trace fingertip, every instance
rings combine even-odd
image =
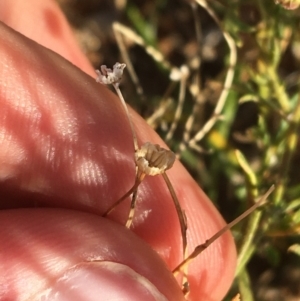
[[[7,142],[0,145],[1,170],[0,177],[3,181],[1,185],[11,184],[14,191],[18,186],[20,192],[35,193],[39,200],[33,195],[27,195],[28,206],[39,204],[80,209],[99,213],[107,208],[108,204],[116,200],[134,181],[133,147],[131,141],[130,128],[122,107],[115,96],[105,87],[97,83],[83,72],[59,56],[14,31],[3,24],[0,28],[0,52],[6,68],[2,68],[0,100],[3,114],[0,119],[0,128],[3,139]],[[0,200],[0,206],[5,202]],[[6,203],[5,208],[11,205]]]
[[[8,0],[0,0],[0,20],[10,27],[47,48],[59,54],[74,64],[89,75],[94,76],[94,70],[83,53],[80,49],[77,42],[65,17],[55,1],[51,0],[31,0],[30,3],[19,0],[12,1]]]
[[[91,214],[81,213],[77,211],[56,209],[20,209],[1,211],[0,234],[2,244],[0,251],[0,273],[6,286],[0,286],[0,295],[6,300],[37,300],[39,296],[56,296],[59,292],[62,299],[56,300],[98,300],[90,294],[95,291],[98,297],[103,287],[103,294],[107,294],[108,300],[114,296],[136,296],[132,300],[165,300],[183,300],[183,295],[171,273],[166,267],[164,263],[152,249],[132,233],[123,227],[107,220]],[[149,296],[148,299],[142,298],[138,299],[137,296]],[[92,292],[82,292],[90,287]]]
[[[50,290],[41,295],[40,300],[47,301],[64,301],[68,300],[79,301],[98,301],[99,299],[108,301],[112,300],[151,301],[167,301],[168,299],[146,278],[127,266],[116,262],[100,261],[102,262],[96,262],[81,264],[69,270],[59,279],[52,285]]]

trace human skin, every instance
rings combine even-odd
[[[102,213],[133,186],[135,174],[133,142],[127,118],[117,97],[104,86],[95,82],[95,72],[80,50],[64,17],[55,3],[49,0],[14,1],[2,0],[0,4],[0,36],[1,74],[0,79],[0,189],[1,195],[0,240],[0,300],[45,300],[108,300],[118,297],[122,300],[166,300],[184,300],[181,289],[170,271],[182,260],[180,229],[175,209],[167,187],[160,176],[147,177],[139,189],[137,208],[131,232],[124,227],[129,205],[128,200],[121,205],[107,218],[101,218]],[[199,256],[189,267],[188,274],[191,290],[188,300],[221,300],[232,282],[236,260],[235,248],[231,235],[227,232]],[[188,248],[190,252],[224,226],[224,221],[208,199],[181,164],[177,160],[172,169],[167,172],[186,214],[188,222]],[[130,110],[140,145],[148,141],[167,147],[164,143],[139,115]]]

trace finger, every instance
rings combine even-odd
[[[97,216],[76,211],[56,209],[19,209],[0,212],[0,235],[2,243],[0,250],[0,266],[1,282],[6,284],[0,286],[1,300],[72,300],[76,301],[99,300],[100,295],[102,300],[184,300],[183,296],[174,278],[163,262],[153,250],[129,231],[123,227]]]
[[[94,71],[87,59],[79,48],[70,28],[68,25],[64,16],[60,10],[56,2],[51,0],[32,0],[28,1],[16,0],[12,1],[8,0],[0,0],[0,20],[29,38],[34,40],[40,44],[56,52],[80,68],[87,73],[93,75]]]
[[[9,198],[0,200],[1,208],[42,205],[60,206],[70,208],[88,210],[95,213],[101,213],[106,206],[120,196],[120,189],[125,190],[134,182],[134,165],[130,130],[122,108],[116,98],[103,86],[99,85],[91,78],[57,55],[3,25],[0,28],[1,36],[0,51],[4,68],[2,68],[0,101],[2,107],[0,125],[2,142],[0,146],[2,190]],[[20,189],[15,191],[15,186]]]

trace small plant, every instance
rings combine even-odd
[[[274,189],[273,185],[255,204],[232,222],[227,225],[210,238],[203,244],[198,245],[191,254],[187,255],[187,240],[186,233],[188,225],[185,213],[182,209],[173,187],[165,171],[172,167],[176,157],[172,151],[162,148],[158,145],[147,142],[140,147],[139,148],[134,128],[125,101],[119,88],[119,84],[121,80],[125,64],[117,63],[113,67],[113,69],[109,69],[104,65],[101,66],[101,71],[95,70],[98,76],[96,81],[105,84],[112,84],[114,87],[121,101],[129,121],[132,130],[133,142],[135,152],[136,178],[134,186],[110,207],[102,216],[106,216],[118,205],[129,196],[132,195],[131,205],[128,218],[125,227],[130,228],[133,220],[138,187],[146,175],[151,176],[162,175],[167,185],[173,200],[177,213],[180,225],[182,241],[182,249],[183,259],[173,271],[175,276],[180,272],[184,272],[182,285],[184,294],[188,294],[189,290],[189,285],[187,276],[189,263],[200,254],[224,233],[252,212],[258,207],[263,204]]]

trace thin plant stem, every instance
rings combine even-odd
[[[182,240],[182,247],[183,259],[184,261],[187,255],[187,220],[184,212],[181,207],[178,199],[172,184],[167,175],[164,171],[162,175],[166,183],[173,200],[176,210],[180,225]],[[189,291],[189,283],[186,275],[188,266],[186,266],[183,270],[183,279],[182,281],[184,294],[187,294]]]
[[[191,1],[190,4],[193,16],[194,21],[195,33],[197,44],[197,48],[198,58],[197,56],[198,62],[197,67],[198,71],[198,75],[201,67],[202,55],[202,31],[201,24],[197,15],[197,6],[195,2],[196,1]],[[198,76],[198,82],[200,86],[200,76]]]
[[[157,127],[159,121],[170,107],[171,107],[172,103],[172,99],[170,98],[165,99],[165,101],[164,102],[164,97],[163,100],[159,103],[159,107],[155,110],[151,116],[146,119],[148,125],[155,130]]]
[[[191,254],[172,271],[175,276],[178,273],[195,258],[200,254],[208,247],[217,239],[221,236],[227,231],[251,213],[257,208],[266,202],[266,200],[270,194],[271,194],[275,187],[274,185],[269,188],[269,189],[258,201],[258,202],[251,207],[238,217],[234,220],[228,224],[215,234],[204,243],[200,245],[197,246]]]
[[[221,112],[222,112],[226,102],[233,80],[235,71],[235,67],[237,60],[237,52],[235,43],[233,39],[228,32],[223,29],[221,23],[216,15],[212,9],[210,8],[205,0],[195,0],[198,4],[204,8],[214,20],[222,30],[223,35],[228,45],[230,51],[229,60],[229,66],[224,83],[224,85],[216,106],[213,113],[211,118],[207,121],[200,131],[197,132],[194,136],[189,142],[188,144],[191,146],[195,144],[201,140],[211,129],[213,127],[217,120],[216,116],[220,116]]]
[[[138,187],[142,181],[144,177],[136,177],[136,180],[134,184],[131,189],[122,196],[119,200],[114,203],[106,210],[102,216],[105,217],[111,213],[114,209],[135,191]]]
[[[288,178],[288,172],[290,171],[290,167],[292,160],[292,158],[297,148],[299,137],[298,133],[300,116],[300,96],[299,94],[297,103],[293,113],[290,119],[290,126],[288,130],[285,146],[285,151],[281,161],[281,166],[280,170],[282,171],[278,185],[279,187],[278,191],[276,191],[275,196],[275,204],[278,204],[282,198],[285,190],[286,182]]]
[[[182,240],[183,254],[183,258],[185,258],[186,251],[187,245],[187,236],[186,238],[187,225],[186,218],[184,212],[181,207],[178,199],[175,192],[170,180],[165,172],[163,172],[162,175],[164,179],[172,197],[176,210],[180,225]]]
[[[253,240],[258,229],[258,227],[262,214],[260,211],[256,211],[251,216],[248,221],[239,250],[239,253],[237,262],[236,277],[242,271],[247,263],[251,256],[254,251],[253,244]],[[255,173],[253,171],[243,155],[240,151],[236,150],[235,153],[237,160],[245,175],[248,185],[246,186],[248,190],[248,194],[253,202],[258,195],[258,180]]]
[[[154,58],[154,60],[162,65],[165,69],[170,70],[177,70],[177,68],[172,66],[164,57],[162,53],[161,52],[150,45],[146,45],[146,44],[140,35],[139,35],[129,28],[119,23],[115,22],[113,26],[114,26],[115,33],[116,32],[121,33],[125,36],[131,39],[138,45],[145,49],[145,50],[150,56]]]
[[[130,35],[131,31],[119,23],[118,22],[114,22],[113,24],[113,28],[118,46],[120,50],[123,59],[127,66],[130,77],[133,82],[137,93],[141,98],[143,101],[145,98],[144,92],[142,86],[136,73],[133,66],[124,43],[121,33],[125,34],[124,33],[124,32],[131,37],[133,35]]]
[[[242,300],[253,301],[254,301],[253,292],[252,294],[250,279],[248,272],[244,269],[239,278],[238,281],[239,288],[241,295]]]
[[[237,267],[235,273],[235,277],[239,278],[241,273],[246,269],[247,264],[252,257],[256,249],[255,250],[255,246],[253,243],[249,245],[248,249],[244,249],[243,256],[239,256],[238,258],[239,258],[237,265]]]
[[[138,187],[138,185],[135,190],[134,189],[133,194],[131,202],[130,209],[128,217],[126,224],[126,227],[129,229],[130,228],[133,221],[133,220],[135,209],[137,197]]]
[[[182,114],[182,111],[185,99],[186,90],[186,86],[188,75],[188,70],[186,66],[182,66],[181,71],[180,88],[178,100],[178,103],[173,120],[169,131],[166,137],[166,141],[167,141],[171,140],[176,129],[179,121]]]
[[[239,274],[244,268],[248,261],[246,258],[250,259],[249,253],[252,249],[252,246],[255,235],[258,229],[258,226],[263,212],[257,211],[255,212],[254,212],[243,234],[243,240],[240,247],[237,262],[237,268],[235,274],[237,277]]]
[[[278,77],[277,71],[274,66],[269,66],[268,71],[268,73],[269,79],[271,83],[271,87],[273,90],[276,98],[281,108],[285,113],[289,113],[291,108],[290,106],[290,102],[285,90],[285,88],[284,86]]]
[[[195,103],[193,107],[192,112],[188,118],[185,127],[183,135],[183,141],[181,141],[177,155],[179,157],[182,151],[185,150],[187,144],[190,139],[192,129],[197,115],[199,119],[199,114],[203,113],[201,109],[201,105],[203,105],[203,96],[201,93],[201,84],[200,71],[202,59],[202,33],[201,24],[197,15],[197,6],[196,2],[192,1],[191,0],[190,4],[193,16],[195,29],[195,33],[197,44],[197,51],[198,55],[197,58],[198,62],[197,67],[197,73],[193,79],[193,83],[189,85],[189,90],[194,99]]]
[[[114,87],[119,97],[124,108],[129,121],[130,126],[133,137],[133,141],[135,153],[139,148],[138,145],[137,138],[132,121],[129,114],[128,108],[122,94],[120,89],[119,88],[119,84],[113,84]]]
[[[258,195],[258,190],[257,185],[258,187],[258,181],[257,177],[255,173],[250,166],[243,155],[239,150],[235,150],[235,154],[238,162],[244,173],[246,177],[247,183],[248,181],[249,193],[247,194],[251,195],[252,202]]]

